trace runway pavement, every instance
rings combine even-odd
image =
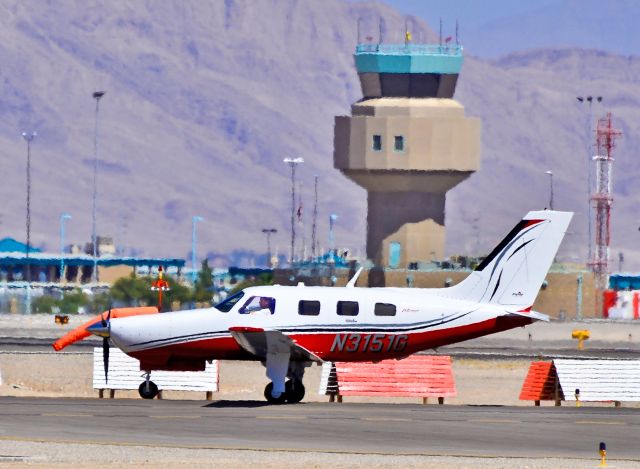
[[[524,407],[385,404],[321,403],[275,406],[255,401],[164,401],[24,398],[2,397],[0,401],[0,440],[122,445],[185,448],[284,451],[305,451],[367,454],[536,458],[554,457],[593,460],[600,441],[606,441],[610,458],[640,462],[640,449],[637,445],[637,437],[640,433],[640,409],[605,407]]]

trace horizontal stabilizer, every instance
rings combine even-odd
[[[526,312],[520,311],[508,311],[507,314],[510,315],[515,315],[530,318],[537,321],[549,322],[550,319],[549,316],[542,313],[537,312],[533,311]]]

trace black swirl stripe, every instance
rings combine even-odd
[[[380,326],[381,325],[361,324],[338,325],[328,326],[312,326],[296,327],[288,326],[276,330],[283,333],[317,334],[322,333],[362,333],[366,332],[377,333],[391,333],[414,332],[452,322],[470,314],[476,310],[456,315],[451,315],[437,320],[433,320],[406,326],[400,328],[396,325]],[[232,337],[228,330],[226,331],[221,331],[209,332],[170,337],[132,344],[130,347],[140,350],[196,341],[201,340],[226,337]]]

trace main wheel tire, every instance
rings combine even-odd
[[[286,399],[288,403],[298,403],[304,398],[305,394],[305,388],[301,380],[290,380],[285,383],[285,387]]]
[[[157,396],[159,391],[157,386],[154,382],[150,381],[147,383],[146,381],[140,384],[139,389],[139,395],[144,399],[152,399]]]
[[[286,391],[281,394],[277,399],[272,396],[273,384],[271,381],[265,388],[264,392],[264,396],[269,403],[274,404],[281,404],[285,403],[287,398],[287,394]]]

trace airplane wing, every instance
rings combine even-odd
[[[267,353],[290,352],[292,360],[299,361],[308,361],[323,362],[323,360],[312,352],[301,346],[288,336],[277,330],[266,330],[261,328],[247,327],[233,327],[229,329],[232,336],[241,347],[247,351],[261,358],[266,358]]]

